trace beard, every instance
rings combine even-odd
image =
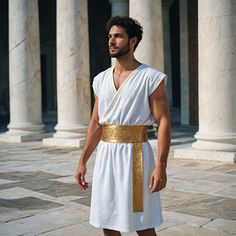
[[[128,52],[129,54],[130,49],[129,45],[129,41],[126,45],[117,52],[113,53],[110,52],[110,57],[113,58],[119,58],[127,54]]]

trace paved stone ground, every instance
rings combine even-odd
[[[52,236],[97,236],[102,235],[102,231],[93,227],[88,223],[90,199],[90,189],[86,192],[78,189],[74,180],[74,174],[81,151],[73,149],[57,149],[41,148],[41,142],[32,142],[21,144],[0,143],[0,236],[11,236],[20,235],[29,236],[33,235]],[[161,194],[164,222],[161,227],[156,229],[158,236],[188,236],[192,235],[217,236],[236,235],[236,164],[227,164],[216,162],[207,162],[173,159],[173,150],[190,144],[193,140],[192,136],[194,129],[179,127],[174,129],[168,167],[168,186]],[[92,172],[94,161],[94,155],[88,163],[88,180],[91,187]],[[156,140],[150,140],[156,151]],[[137,233],[126,233],[122,235],[133,236]]]

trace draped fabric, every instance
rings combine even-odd
[[[93,175],[91,204],[90,217],[90,223],[96,227],[117,230],[123,232],[130,232],[159,226],[162,222],[162,214],[159,193],[150,193],[149,184],[150,175],[155,167],[155,162],[152,148],[149,142],[142,142],[143,162],[143,200],[144,212],[133,212],[133,206],[132,159],[132,143],[112,143],[101,141],[98,145]],[[145,64],[141,64],[138,68],[133,71],[117,90],[114,84],[113,75],[113,71],[114,67],[111,67],[97,75],[94,79],[93,86],[94,92],[98,98],[98,112],[100,124],[131,125],[151,125],[155,122],[151,112],[149,101],[149,97],[163,80],[166,82],[167,76],[159,71]]]

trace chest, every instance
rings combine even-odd
[[[118,84],[118,90],[115,86],[115,82],[111,76],[102,81],[100,89],[101,93],[100,94],[99,100],[105,105],[105,104],[109,105],[112,101],[116,101],[119,103],[123,104],[123,105],[127,103],[133,103],[136,101],[140,103],[140,104],[145,101],[144,100],[148,99],[148,85],[147,81],[143,78],[139,77],[133,78],[129,78],[123,81],[117,81],[122,84]]]
[[[128,72],[120,74],[113,73],[112,76],[112,80],[114,81],[112,81],[114,84],[115,89],[118,90],[119,90],[119,89],[124,82],[128,79],[132,72],[133,71],[129,72]]]

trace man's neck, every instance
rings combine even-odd
[[[123,73],[121,72],[131,71],[135,69],[140,65],[142,64],[139,62],[134,58],[124,59],[126,58],[119,58],[116,60],[115,69],[116,73]]]

